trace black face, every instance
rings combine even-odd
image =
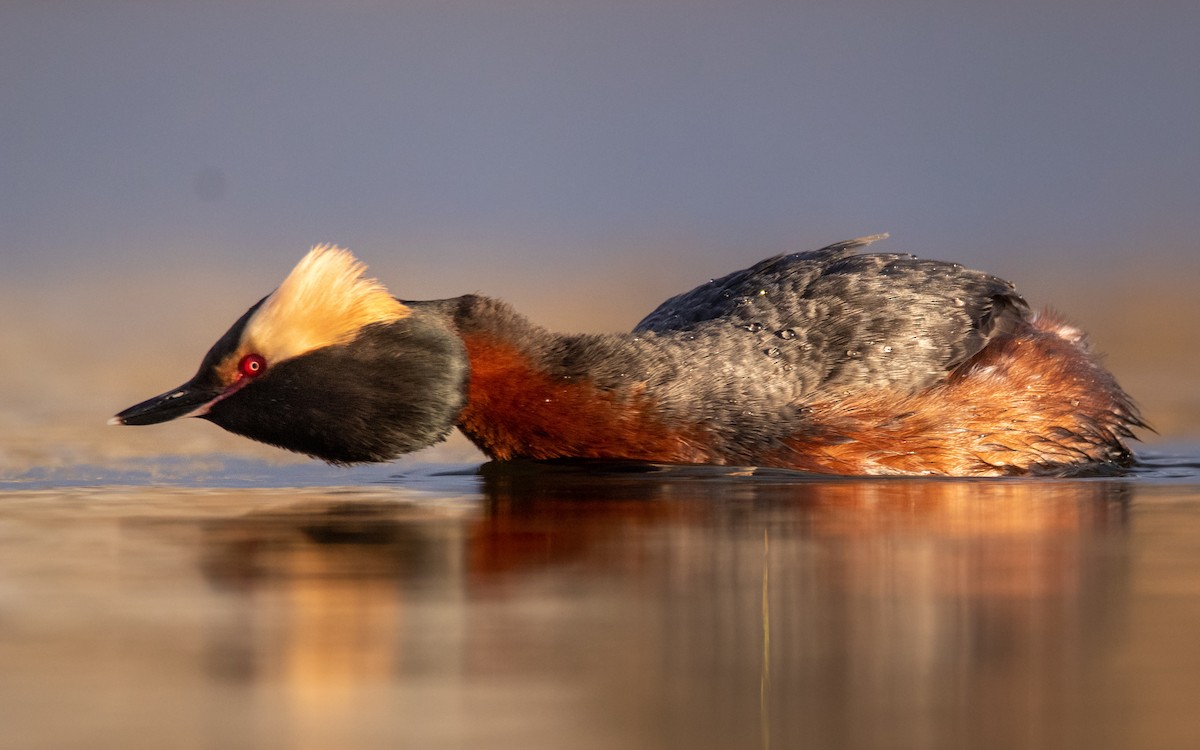
[[[215,402],[204,417],[226,429],[254,439],[338,463],[385,461],[443,440],[454,425],[466,399],[468,360],[461,341],[448,330],[410,317],[391,324],[367,326],[351,343],[323,348],[272,366],[264,375],[232,395]]]
[[[392,323],[367,325],[352,342],[323,348],[277,363],[264,363],[263,370],[246,374],[252,363],[240,362],[245,376],[231,387],[216,370],[235,351],[251,309],[209,352],[195,378],[180,388],[120,413],[114,420],[128,424],[149,424],[193,413],[239,435],[340,464],[384,461],[443,440],[454,425],[465,402],[469,367],[465,347],[445,321],[418,313]]]

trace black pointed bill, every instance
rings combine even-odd
[[[221,388],[208,387],[190,382],[178,388],[135,405],[119,413],[108,421],[111,425],[145,425],[156,424],[187,416],[200,416],[206,411],[205,407],[222,395]]]

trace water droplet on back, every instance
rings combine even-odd
[[[777,330],[774,335],[784,340],[790,340],[795,339],[797,335],[794,329],[788,329]]]
[[[774,357],[780,356],[781,350],[777,347],[771,347],[763,351],[769,356]]]
[[[752,333],[757,333],[763,329],[763,324],[755,322],[750,323],[742,324],[738,326]]]

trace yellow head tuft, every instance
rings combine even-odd
[[[398,301],[377,280],[364,277],[366,267],[347,250],[329,245],[317,245],[301,260],[280,285],[262,304],[247,323],[240,350],[257,352],[271,364],[324,347],[349,342],[366,325],[393,322],[409,315],[410,309]]]

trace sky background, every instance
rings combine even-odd
[[[1194,291],[1200,278],[1200,5],[1191,0],[954,2],[937,0],[780,2],[580,1],[570,2],[69,2],[16,0],[0,4],[0,227],[0,332],[12,362],[5,364],[9,416],[50,394],[73,409],[111,413],[152,379],[155,393],[186,379],[211,341],[316,242],[350,246],[399,297],[430,298],[479,291],[504,296],[551,328],[625,329],[663,298],[771,254],[887,231],[886,248],[964,262],[1012,278],[1035,303],[1062,306],[1094,334],[1170,422],[1172,406],[1155,402],[1167,380],[1179,397],[1197,389]]]

